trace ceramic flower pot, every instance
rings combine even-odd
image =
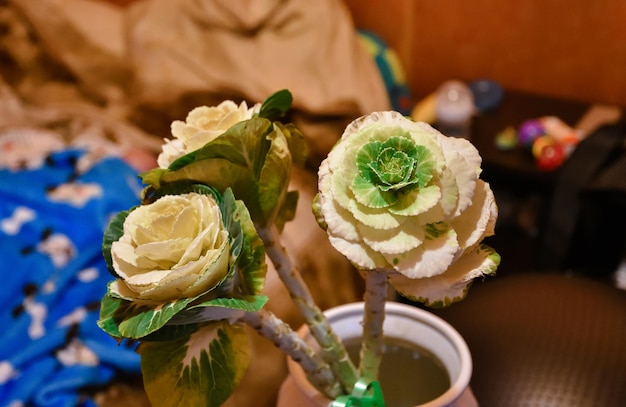
[[[386,340],[398,340],[411,343],[423,349],[439,361],[449,378],[449,385],[437,396],[429,401],[418,403],[419,407],[474,407],[478,405],[469,386],[472,369],[472,360],[467,346],[461,335],[447,323],[433,314],[415,307],[395,302],[387,302],[384,329]],[[327,407],[332,401],[320,394],[307,380],[302,370],[297,363],[289,359],[288,366],[290,374],[281,387],[278,399],[277,407]],[[336,333],[345,342],[359,340],[361,336],[363,303],[352,303],[327,310],[325,314]],[[308,327],[304,326],[297,332],[311,345],[315,340],[309,334]],[[410,367],[402,372],[403,365],[394,365],[393,370],[401,371],[403,376],[410,378],[415,377]],[[422,379],[417,382],[406,385],[403,391],[426,385]],[[409,407],[391,405],[382,376],[381,382],[388,407]]]

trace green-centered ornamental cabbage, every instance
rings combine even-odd
[[[350,124],[319,169],[319,191],[313,208],[319,223],[327,231],[331,244],[358,268],[364,270],[382,269],[390,271],[389,281],[401,294],[432,306],[445,305],[464,297],[473,278],[495,272],[500,257],[490,248],[481,243],[484,238],[493,234],[497,216],[497,208],[490,186],[479,178],[481,158],[475,147],[466,139],[447,137],[427,124],[414,122],[395,112],[376,112],[358,119]]]

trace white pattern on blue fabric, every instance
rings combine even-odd
[[[94,163],[83,173],[75,167],[83,153],[77,150],[63,150],[52,153],[36,167],[0,169],[0,326],[4,327],[0,349],[0,406],[95,406],[94,401],[80,393],[82,388],[106,385],[121,371],[139,374],[139,357],[132,346],[124,343],[119,345],[96,325],[99,314],[99,304],[110,278],[101,251],[103,229],[113,214],[139,203],[138,192],[141,188],[137,173],[119,158],[106,158]],[[82,194],[77,201],[66,193],[79,189]]]

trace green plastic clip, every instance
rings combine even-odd
[[[343,395],[337,398],[329,407],[385,407],[385,405],[382,390],[378,381],[370,381],[363,379],[359,379],[355,385],[351,395]]]

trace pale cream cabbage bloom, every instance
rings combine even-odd
[[[229,268],[229,235],[223,224],[219,206],[211,196],[195,193],[181,195],[166,195],[150,204],[139,206],[128,215],[124,222],[122,237],[111,245],[112,264],[119,278],[111,283],[110,291],[121,298],[152,303],[163,303],[182,298],[190,298],[206,292],[217,285],[227,275]]]
[[[256,104],[249,109],[245,101],[238,105],[232,101],[226,100],[215,106],[204,106],[196,107],[188,113],[185,121],[176,120],[171,123],[171,132],[175,139],[166,139],[162,148],[162,152],[158,157],[157,162],[160,168],[167,168],[175,159],[202,147],[222,134],[236,123],[249,119],[260,110],[260,104]]]

